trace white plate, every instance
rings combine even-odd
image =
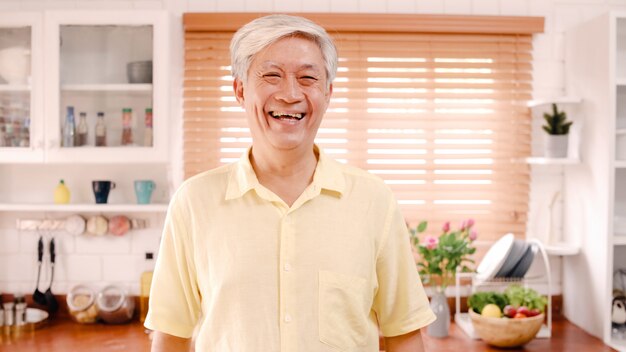
[[[480,280],[488,280],[494,278],[496,274],[500,269],[506,260],[513,246],[515,239],[514,235],[511,232],[502,237],[492,245],[480,263],[477,269],[477,273],[476,277]]]

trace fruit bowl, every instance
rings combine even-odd
[[[544,321],[545,314],[540,314],[536,316],[518,319],[500,318],[484,317],[470,309],[469,313],[475,332],[482,340],[491,345],[498,347],[514,347],[524,345],[533,339],[539,331]]]

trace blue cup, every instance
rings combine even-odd
[[[138,204],[150,204],[153,190],[156,188],[156,184],[151,180],[135,180],[134,183],[135,192]]]

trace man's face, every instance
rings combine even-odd
[[[319,48],[315,42],[301,37],[286,37],[272,44],[256,54],[249,68],[246,85],[239,80],[235,80],[234,87],[238,102],[245,108],[253,139],[253,144],[267,150],[281,151],[290,150],[300,147],[312,148],[317,131],[329,102],[333,87],[328,87],[323,57]]]

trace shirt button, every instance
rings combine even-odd
[[[286,314],[284,318],[284,321],[288,323],[291,322],[292,319],[290,315],[288,314]]]
[[[284,271],[288,271],[287,272],[291,270],[291,265],[289,263],[285,263],[287,264],[284,264]]]

